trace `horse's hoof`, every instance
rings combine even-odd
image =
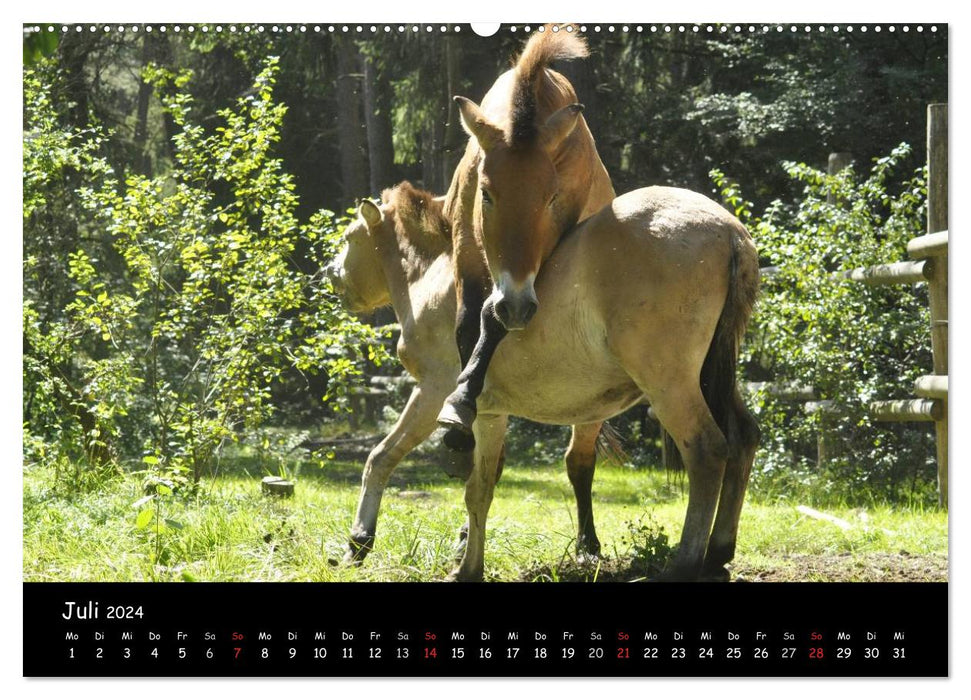
[[[729,570],[724,566],[706,566],[703,569],[700,578],[701,581],[708,582],[731,582],[731,577]]]
[[[595,562],[599,560],[601,551],[601,544],[596,537],[590,538],[581,536],[578,540],[576,546],[576,552],[577,560],[582,563],[585,560]]]
[[[483,580],[483,576],[481,572],[475,573],[467,573],[462,571],[461,567],[457,567],[444,578],[445,582],[479,582]]]
[[[458,450],[449,448],[442,451],[443,455],[443,459],[440,463],[442,469],[448,476],[460,479],[465,482],[472,473],[474,466],[473,454],[471,450]]]
[[[360,566],[367,555],[371,552],[374,542],[374,535],[370,536],[353,537],[348,541],[342,563],[346,565]]]
[[[443,443],[451,450],[458,453],[471,453],[475,447],[475,440],[472,433],[459,426],[455,426],[447,429],[443,436]],[[460,478],[467,479],[471,472],[471,468]],[[460,476],[456,473],[455,476]]]
[[[363,563],[363,556],[349,548],[346,549],[342,559],[338,562],[336,558],[329,559],[330,566],[360,567]]]
[[[597,565],[600,560],[599,553],[584,552],[577,552],[576,559],[578,565],[584,567],[592,567]]]
[[[446,400],[441,409],[437,419],[439,425],[447,429],[458,429],[470,435],[472,434],[472,429],[476,416],[476,409],[474,405],[457,401]]]
[[[656,577],[655,581],[660,582],[695,582],[699,580],[699,569],[695,566],[672,564]]]
[[[598,565],[601,559],[599,549],[595,551],[591,551],[584,549],[578,549],[576,552],[576,563],[582,567],[589,567]]]

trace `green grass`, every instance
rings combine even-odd
[[[402,464],[393,476],[382,505],[375,550],[362,567],[334,566],[330,561],[341,558],[355,509],[360,476],[359,464],[337,463],[301,472],[293,500],[270,499],[260,494],[260,473],[240,461],[235,469],[203,482],[196,496],[163,498],[160,517],[178,523],[156,534],[153,525],[138,530],[134,503],[143,497],[141,476],[124,476],[106,482],[98,491],[66,495],[54,486],[52,472],[36,466],[24,469],[24,579],[31,581],[405,581],[440,580],[451,568],[456,534],[465,517],[461,484],[428,465]],[[506,466],[489,516],[485,574],[489,580],[582,579],[637,577],[628,560],[638,541],[638,523],[648,523],[650,533],[660,528],[676,543],[687,503],[680,478],[663,472],[599,465],[594,486],[595,516],[604,556],[601,566],[578,567],[573,556],[576,519],[573,494],[562,467]],[[864,511],[834,503],[812,505],[851,524],[847,530],[795,510],[804,500],[763,500],[749,496],[743,512],[734,571],[745,578],[771,580],[940,580],[946,576],[947,516],[945,512],[876,505]]]

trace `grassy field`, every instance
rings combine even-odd
[[[441,579],[451,567],[456,534],[465,517],[461,484],[428,465],[403,463],[394,474],[383,503],[375,550],[362,567],[338,567],[356,503],[361,464],[334,462],[323,468],[302,470],[293,500],[270,499],[260,494],[260,472],[240,465],[204,482],[193,497],[165,496],[152,523],[137,528],[135,503],[144,496],[141,476],[114,477],[96,491],[66,496],[54,487],[53,474],[36,466],[24,471],[24,580],[35,581],[428,581]],[[599,563],[580,565],[574,559],[575,513],[572,491],[561,466],[536,467],[512,464],[505,468],[490,515],[486,555],[487,580],[631,580],[648,576],[663,554],[664,535],[676,544],[686,503],[682,480],[665,472],[599,465],[594,486],[595,516],[604,554]],[[833,503],[810,505],[843,521],[839,524],[796,509],[806,501],[749,497],[743,510],[738,551],[732,567],[736,579],[755,581],[947,580],[947,513],[883,506],[860,510]]]

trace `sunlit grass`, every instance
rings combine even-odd
[[[428,581],[441,579],[452,566],[456,535],[465,518],[462,485],[429,465],[403,464],[393,476],[382,506],[375,549],[363,567],[334,566],[341,558],[356,505],[361,466],[338,462],[321,469],[303,469],[293,499],[267,498],[260,493],[260,473],[237,466],[203,482],[196,496],[163,498],[159,517],[176,523],[156,535],[154,528],[136,529],[134,503],[143,496],[141,478],[131,475],[107,481],[99,491],[67,495],[54,488],[51,472],[33,466],[24,472],[24,579],[32,581]],[[947,557],[947,516],[944,512],[883,505],[861,510],[836,503],[813,506],[845,522],[843,527],[796,510],[805,501],[749,498],[743,510],[735,569],[744,572],[791,568],[805,580],[831,580],[835,574],[798,566],[799,556],[836,557],[848,580],[854,580],[854,559],[882,554]],[[576,526],[574,495],[562,467],[506,466],[490,513],[486,557],[486,578],[493,580],[530,580],[530,572],[543,571],[543,580],[555,579],[575,565],[573,554]],[[676,543],[686,507],[685,485],[679,475],[607,464],[598,467],[594,488],[594,510],[605,562],[619,562],[630,555],[632,534],[646,516]],[[583,574],[584,581],[598,577],[597,569]]]

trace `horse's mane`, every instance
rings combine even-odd
[[[516,79],[512,103],[511,128],[511,143],[526,143],[535,138],[537,133],[536,115],[537,111],[537,94],[545,69],[555,60],[582,58],[590,55],[585,40],[579,36],[576,28],[571,33],[561,26],[558,31],[553,31],[553,25],[547,25],[544,31],[535,33],[529,40],[515,63]]]
[[[392,206],[396,233],[400,242],[409,249],[415,262],[429,263],[451,249],[451,227],[443,212],[442,202],[435,200],[435,196],[428,191],[417,189],[406,180],[397,186],[382,193],[382,201]]]

